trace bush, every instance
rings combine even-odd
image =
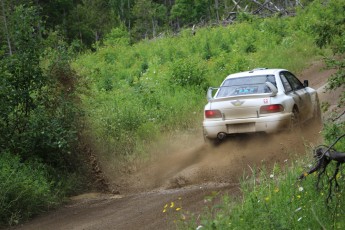
[[[36,161],[32,161],[27,163],[22,163],[18,156],[14,156],[8,153],[1,153],[0,158],[0,225],[9,225],[18,224],[20,221],[25,220],[33,215],[38,213],[48,208],[54,207],[60,199],[55,193],[54,188],[54,181],[48,178],[48,169],[43,164]]]
[[[206,71],[204,67],[201,66],[203,62],[199,62],[196,60],[191,59],[193,58],[187,58],[185,59],[180,59],[175,61],[171,66],[171,76],[170,80],[172,84],[182,86],[191,86],[204,88],[207,87],[207,82],[205,76]]]

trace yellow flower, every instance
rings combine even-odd
[[[299,195],[297,195],[297,198],[300,199],[302,197]]]
[[[269,197],[266,197],[265,200],[266,201],[268,202],[270,199]]]
[[[279,188],[275,188],[274,191],[275,193],[279,192]]]
[[[168,210],[165,209],[163,209],[163,213],[164,213]]]
[[[171,202],[170,207],[171,208],[173,208],[175,206],[174,202]]]
[[[180,211],[181,210],[180,206],[179,208],[176,208],[176,211]]]
[[[168,207],[168,204],[165,204],[164,209]]]

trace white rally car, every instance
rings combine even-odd
[[[313,119],[320,121],[320,109],[318,97],[316,90],[309,87],[307,79],[302,84],[290,71],[283,69],[273,69],[259,68],[250,71],[237,73],[229,75],[223,82],[219,88],[209,88],[207,95],[208,102],[205,107],[204,112],[203,130],[205,139],[214,142],[224,139],[228,134],[261,132],[270,133],[276,132],[282,130],[290,130],[308,120]]]

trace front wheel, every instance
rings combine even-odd
[[[317,125],[322,125],[322,119],[320,105],[318,97],[316,95],[316,100],[314,108],[312,122]]]
[[[299,129],[301,128],[300,115],[298,110],[297,107],[294,107],[292,111],[291,120],[290,131],[300,130]]]

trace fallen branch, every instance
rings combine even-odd
[[[339,171],[340,167],[341,164],[345,163],[345,153],[336,151],[333,147],[339,140],[345,136],[345,134],[342,134],[331,146],[327,146],[323,145],[317,147],[314,151],[314,158],[316,158],[316,162],[315,166],[310,169],[309,171],[304,173],[298,177],[299,180],[304,179],[306,176],[315,172],[318,172],[318,179],[316,185],[317,189],[319,189],[319,184],[322,176],[325,172],[327,167],[331,161],[335,161],[336,163],[336,168],[331,178],[328,180],[329,184],[329,190],[328,195],[326,200],[327,202],[328,203],[332,196],[333,182],[335,182],[335,189],[339,189],[339,184],[337,180],[337,175]]]

